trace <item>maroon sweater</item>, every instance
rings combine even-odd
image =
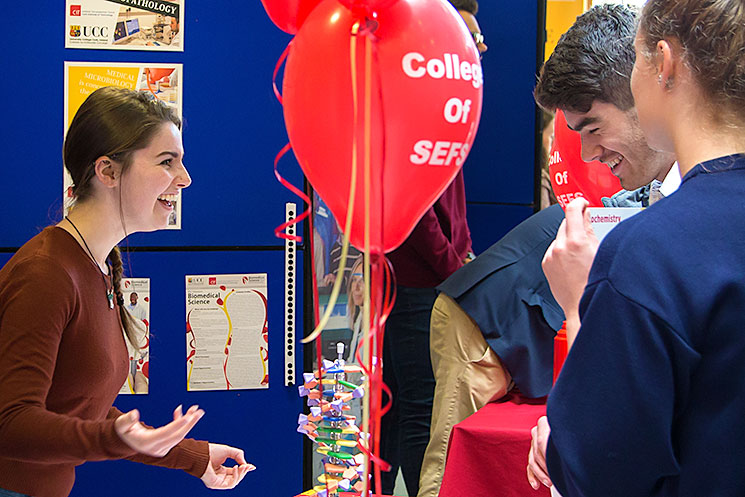
[[[74,483],[75,466],[87,461],[123,458],[156,465],[183,469],[195,476],[201,477],[210,458],[207,442],[185,440],[162,459],[135,454],[115,433],[114,420],[121,413],[111,406],[126,377],[128,366],[127,353],[117,308],[109,310],[104,281],[99,270],[72,236],[61,228],[49,227],[25,244],[0,271],[0,487],[36,497],[63,497],[68,495]]]
[[[471,239],[466,217],[466,204],[463,174],[462,169],[434,205],[427,211],[404,243],[398,248],[387,254],[394,268],[397,284],[408,287],[423,288],[436,287],[460,267],[471,248]]]

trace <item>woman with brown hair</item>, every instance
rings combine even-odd
[[[192,405],[185,413],[177,406],[171,423],[157,429],[140,424],[137,409],[124,414],[111,406],[128,372],[128,353],[121,329],[134,344],[134,330],[121,291],[122,263],[117,244],[130,233],[165,228],[177,193],[192,182],[184,166],[179,118],[166,105],[141,92],[108,87],[93,92],[80,107],[69,128],[63,150],[64,163],[74,182],[75,204],[61,223],[47,228],[26,243],[0,271],[0,469],[0,496],[62,497],[68,495],[75,480],[75,466],[87,461],[124,458],[149,464],[181,469],[201,479],[208,488],[233,488],[251,468],[240,449],[183,438],[205,412]],[[232,467],[222,466],[228,457],[240,464]]]
[[[643,9],[635,42],[636,58],[631,84],[640,124],[651,148],[675,153],[683,179],[678,191],[616,227],[599,246],[580,305],[581,327],[548,402],[548,417],[535,428],[529,473],[547,484],[553,483],[563,496],[745,496],[745,474],[741,468],[745,453],[745,374],[745,341],[742,333],[745,304],[745,57],[745,4],[740,0],[649,0]],[[567,208],[564,247],[553,251],[557,262],[568,262],[566,254],[583,245],[587,217],[581,200]]]

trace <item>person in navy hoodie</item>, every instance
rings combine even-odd
[[[563,496],[745,496],[745,475],[740,468],[745,457],[745,374],[745,341],[742,334],[745,303],[745,100],[745,11],[741,0],[649,0],[643,9],[635,42],[636,58],[631,85],[641,126],[651,147],[676,153],[683,181],[678,191],[616,227],[599,245],[583,294],[561,285],[561,275],[572,272],[573,255],[592,244],[586,229],[589,222],[582,199],[568,205],[565,222],[543,264],[554,294],[566,313],[576,312],[580,328],[548,402],[548,413],[535,430],[527,473],[535,489],[541,484],[554,485]]]

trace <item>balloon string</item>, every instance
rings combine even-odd
[[[368,356],[368,377],[371,382],[370,394],[363,405],[363,431],[371,434],[371,417],[373,421],[372,425],[375,425],[375,403],[373,398],[377,396],[378,390],[375,375],[376,365],[372,363],[373,356],[371,352],[378,347],[371,346],[377,342],[371,342],[371,283],[372,285],[370,258],[370,183],[371,179],[370,172],[370,87],[371,83],[370,74],[370,37],[365,35],[364,98],[363,130],[364,136],[364,261],[363,268],[365,285],[363,314],[364,332],[365,341],[370,344]],[[367,494],[369,480],[370,458],[376,463],[376,469],[381,461],[378,454],[365,450],[365,477],[363,481],[363,495]],[[374,437],[369,439],[374,449],[375,442]],[[374,334],[377,338],[377,328],[374,324]],[[380,490],[380,486],[376,480],[376,489]]]
[[[287,57],[289,53],[290,48],[292,44],[292,41],[290,41],[279,58],[275,66],[272,78],[272,83],[273,89],[275,96],[281,105],[283,105],[283,98],[276,84],[276,80],[279,69]]]
[[[298,235],[291,235],[286,233],[285,230],[288,226],[295,225],[304,219],[309,216],[311,202],[307,195],[282,177],[278,170],[278,162],[291,148],[291,144],[287,143],[274,158],[274,172],[275,176],[282,185],[294,193],[302,199],[307,207],[302,214],[291,220],[283,223],[274,230],[276,237],[297,242],[302,242],[302,237]]]
[[[348,205],[343,233],[342,246],[341,254],[336,278],[333,285],[325,311],[321,319],[316,325],[315,329],[307,336],[300,341],[305,344],[317,339],[328,322],[336,304],[340,291],[344,273],[346,269],[349,241],[348,235],[351,231],[354,208],[356,187],[357,161],[357,147],[356,140],[353,136],[352,145],[352,155],[350,181],[348,200]],[[357,122],[357,81],[354,63],[351,66],[352,86],[353,114],[353,123]],[[351,60],[354,61],[354,51],[356,48],[356,39],[353,35],[350,40]],[[354,35],[359,28],[359,21],[351,28]]]
[[[274,158],[274,170],[275,176],[281,184],[303,200],[307,207],[303,213],[295,218],[282,224],[274,229],[276,237],[297,242],[302,242],[302,237],[298,235],[290,235],[285,232],[286,228],[298,223],[310,215],[311,203],[307,195],[282,177],[278,170],[278,162],[291,148],[291,144],[287,143]],[[278,71],[282,64],[288,56],[292,42],[290,42],[280,56],[275,66],[272,78],[272,84],[275,95],[282,106],[283,100],[276,83]]]
[[[319,317],[318,318],[319,310],[319,298],[317,280],[318,276],[316,272],[315,264],[311,263],[310,265],[311,269],[311,283],[313,303],[313,321],[314,327],[317,325]],[[317,247],[315,247],[314,236],[309,237],[311,260],[315,260],[315,251]],[[313,216],[309,216],[308,219],[310,234],[314,233]]]

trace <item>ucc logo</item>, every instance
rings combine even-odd
[[[70,30],[70,35],[71,37],[96,38],[103,38],[108,37],[108,26],[92,26],[94,27],[89,26],[71,25]]]

